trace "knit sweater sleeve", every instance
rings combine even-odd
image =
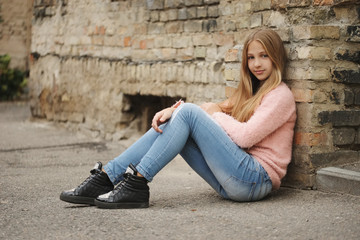
[[[261,141],[289,120],[296,108],[294,98],[289,88],[284,84],[282,84],[264,96],[260,104],[255,111],[252,117],[246,122],[240,122],[225,113],[219,112],[214,113],[212,116],[222,127],[236,144],[243,148],[250,148]]]

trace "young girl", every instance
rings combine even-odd
[[[200,106],[180,101],[173,106],[156,113],[152,121],[152,128],[129,148],[102,168],[102,164],[98,163],[84,182],[76,188],[71,190],[62,192],[60,196],[61,200],[73,203],[94,204],[101,208],[140,208],[149,206],[149,188],[147,184],[156,174],[178,154],[219,194],[224,198],[236,201],[254,201],[262,199],[272,191],[279,188],[291,158],[293,134],[296,117],[296,110],[295,103],[291,90],[282,82],[287,58],[283,44],[278,34],[271,30],[257,30],[250,35],[245,42],[242,57],[242,65],[240,82],[238,87],[230,98],[220,104],[212,103],[206,103]]]

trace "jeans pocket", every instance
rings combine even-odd
[[[233,176],[231,176],[224,184],[224,189],[230,199],[232,200],[241,202],[246,201],[250,201],[252,200],[252,196],[254,192],[254,189],[256,185],[256,183],[244,181]]]

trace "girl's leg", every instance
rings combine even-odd
[[[245,152],[233,142],[221,127],[206,113],[197,106],[192,104],[184,104],[179,107],[165,127],[163,133],[158,136],[148,151],[137,166],[138,171],[150,181],[159,171],[179,153],[183,150],[190,136],[199,148],[210,171],[203,172],[202,174],[205,179],[206,174],[212,173],[222,187],[222,189],[214,185],[212,176],[210,182],[222,196],[230,198],[234,200],[243,201],[254,200],[259,199],[266,195],[271,189],[271,183],[270,179],[265,171],[257,161],[250,155]],[[200,158],[187,158],[188,162],[192,161],[191,165],[195,167]],[[204,171],[197,167],[197,172]],[[220,193],[224,190],[227,194]]]
[[[142,158],[148,151],[156,139],[160,134],[156,132],[152,127],[148,132],[147,132],[139,139],[122,153],[117,157],[107,163],[104,167],[104,169],[113,183],[115,185],[121,181],[126,170],[130,163],[136,166]],[[163,128],[163,126],[160,127]]]
[[[180,153],[182,157],[195,172],[200,176],[219,194],[226,199],[229,198],[221,185],[207,164],[201,151],[192,138],[190,137],[187,142],[185,146]]]

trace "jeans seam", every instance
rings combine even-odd
[[[150,161],[151,164],[146,165],[148,166],[142,167],[141,165],[137,167],[139,167],[142,170],[141,175],[142,173],[146,174],[144,176],[146,177],[147,175],[147,180],[151,182],[154,176],[152,176],[144,169],[153,166],[156,161],[152,160],[154,159],[158,159],[165,151],[165,150],[169,145],[169,144],[174,138],[177,134],[174,134],[179,131],[177,127],[176,129],[175,127],[176,131],[173,135],[172,134],[169,140],[165,146],[164,146],[163,150],[159,153],[153,158],[147,157],[149,158],[153,161]],[[140,161],[140,165],[141,164],[142,161]],[[147,155],[146,153],[145,156]],[[166,130],[165,128],[164,130]]]

